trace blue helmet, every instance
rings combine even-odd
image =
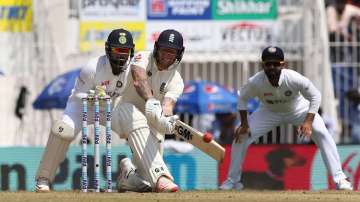
[[[177,31],[172,29],[168,29],[161,32],[157,40],[155,41],[153,53],[156,60],[158,56],[158,50],[160,47],[164,47],[176,49],[177,51],[177,55],[175,63],[175,65],[179,64],[183,56],[183,55],[185,48],[183,45],[183,39],[182,34]]]

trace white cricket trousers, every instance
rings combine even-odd
[[[239,182],[241,178],[241,169],[248,146],[258,138],[266,134],[275,127],[284,124],[292,124],[298,127],[304,120],[308,111],[308,105],[303,102],[301,107],[291,112],[273,112],[262,106],[256,111],[248,117],[249,126],[251,135],[243,140],[241,143],[232,143],[231,161],[228,174],[228,178],[234,182]],[[331,135],[326,128],[323,120],[319,114],[316,114],[313,123],[313,130],[311,138],[316,144],[320,150],[322,158],[328,171],[332,176],[335,183],[346,177],[342,170],[339,155],[337,151],[336,145]]]

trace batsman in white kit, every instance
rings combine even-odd
[[[306,138],[311,138],[316,144],[321,152],[322,157],[326,167],[336,185],[336,188],[340,190],[353,190],[352,185],[347,179],[342,169],[340,160],[336,145],[319,114],[317,113],[321,102],[321,94],[308,78],[292,70],[284,68],[284,53],[279,47],[271,46],[264,49],[262,53],[263,70],[259,72],[249,79],[247,83],[241,88],[238,105],[241,120],[241,124],[236,130],[231,152],[231,161],[227,179],[223,183],[219,188],[223,190],[235,189],[239,190],[243,188],[241,181],[241,167],[245,157],[248,146],[257,139],[262,136],[275,127],[284,124],[292,124],[298,127],[298,133]],[[258,97],[261,103],[260,107],[247,118],[247,99]]]
[[[55,121],[52,127],[44,154],[40,163],[36,177],[36,186],[35,190],[38,192],[46,192],[50,191],[49,185],[53,181],[57,169],[59,165],[64,159],[69,145],[76,137],[82,128],[81,111],[81,100],[88,91],[94,89],[98,86],[102,86],[107,94],[114,101],[117,97],[129,94],[137,94],[138,86],[135,79],[131,79],[134,75],[129,68],[130,62],[134,55],[134,45],[131,33],[123,29],[116,29],[110,33],[105,44],[105,50],[106,54],[90,60],[86,66],[82,68],[71,95],[69,99],[62,119]],[[161,145],[155,135],[150,130],[148,120],[152,120],[158,130],[167,133],[171,133],[174,127],[174,122],[178,116],[169,116],[165,117],[161,112],[162,108],[158,101],[151,97],[149,97],[145,108],[145,100],[142,106],[138,108],[132,103],[121,102],[116,106],[112,106],[112,120],[111,122],[112,130],[118,134],[122,138],[127,138],[129,146],[133,152],[133,159],[136,167],[125,159],[120,163],[121,167],[128,169],[126,175],[126,180],[121,181],[120,185],[127,190],[144,192],[146,191],[169,192],[173,192],[178,190],[178,186],[173,183],[173,179],[163,160],[161,150]],[[173,90],[170,86],[168,91],[170,96],[175,102],[177,98],[182,92],[181,86]],[[89,108],[89,116],[88,120],[93,120],[92,108]],[[105,117],[100,116],[100,124],[104,125]],[[146,88],[146,81],[140,88]],[[104,106],[100,106],[100,111],[104,111]]]

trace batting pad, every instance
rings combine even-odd
[[[120,135],[121,138],[128,138],[129,134],[136,129],[148,127],[147,121],[145,116],[133,105],[128,103],[119,103],[115,108],[113,111],[112,118],[112,128],[116,133]]]
[[[136,167],[139,174],[146,180],[150,182],[153,188],[155,188],[157,181],[160,176],[166,176],[173,180],[173,178],[163,160],[162,156],[160,152],[160,145],[161,147],[159,140],[155,136],[151,134],[149,128],[143,128],[132,131],[128,138],[128,143],[131,148],[133,152],[133,161]]]
[[[56,171],[59,165],[64,159],[70,143],[71,143],[71,141],[65,140],[59,137],[52,133],[50,133],[49,138],[38,169],[37,174],[35,179],[43,178],[47,178],[51,183],[55,177]]]

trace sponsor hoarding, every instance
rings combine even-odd
[[[94,21],[92,20],[101,21],[142,21],[146,19],[145,0],[129,0],[123,1],[125,0],[79,0],[79,12],[81,20],[87,20]]]
[[[173,19],[186,20],[207,19],[211,19],[211,0],[147,0],[147,15],[148,19],[155,19],[166,20]]]
[[[147,28],[146,44],[147,49],[152,49],[154,42],[157,38],[160,32],[165,29],[174,28],[183,34],[184,40],[185,51],[201,51],[205,52],[214,51],[235,51],[242,52],[259,51],[259,47],[265,47],[273,40],[274,36],[273,29],[274,21],[191,21],[148,21]]]
[[[220,20],[249,20],[270,19],[275,19],[277,16],[277,0],[215,0],[212,5],[212,11],[213,19]]]
[[[214,50],[214,45],[213,40],[216,39],[215,33],[210,21],[196,21],[192,22],[186,21],[148,21],[147,26],[146,47],[149,51],[153,48],[155,40],[156,40],[161,32],[162,31],[170,28],[178,30],[183,36],[184,40],[185,52],[186,55],[186,51],[203,51]]]
[[[32,8],[32,0],[0,0],[0,17],[1,15],[0,24],[0,32],[28,32],[32,31],[32,17],[33,13]]]
[[[105,42],[109,34],[113,29],[122,28],[126,29],[131,32],[134,39],[135,47],[136,50],[143,50],[145,47],[145,22],[109,22],[87,21],[83,21],[80,25],[80,51],[83,52],[95,50],[104,50]]]
[[[179,153],[175,153],[165,150],[164,158],[166,163],[176,182],[182,190],[203,189],[217,189],[217,162],[199,150],[196,149],[188,153],[183,154]],[[15,191],[22,190],[33,191],[35,187],[35,175],[44,149],[31,147],[7,147],[5,148],[0,148],[0,152],[3,156],[0,160],[0,168],[1,190],[6,190]],[[81,165],[81,146],[72,146],[68,151],[65,159],[58,171],[53,184],[53,189],[58,191],[63,190],[80,189]],[[128,147],[120,146],[113,146],[112,151],[112,157],[113,185],[115,189],[117,175],[118,171],[117,166],[121,159],[125,157],[131,157],[131,152]],[[101,156],[100,160],[101,164],[101,185],[105,184],[105,176],[106,170],[105,159],[105,148],[101,146]],[[88,177],[94,176],[93,169],[93,145],[88,145]],[[93,183],[89,183],[90,189]]]
[[[251,145],[246,155],[243,167],[242,182],[246,188],[251,189],[296,190],[314,190],[335,189],[335,186],[325,167],[320,151],[315,145]],[[360,176],[360,146],[338,146],[338,148],[343,170],[349,179],[353,184],[355,190],[359,190]],[[231,146],[227,146],[225,158],[223,162],[219,167],[219,182],[223,182],[226,178],[230,160],[230,154]]]

